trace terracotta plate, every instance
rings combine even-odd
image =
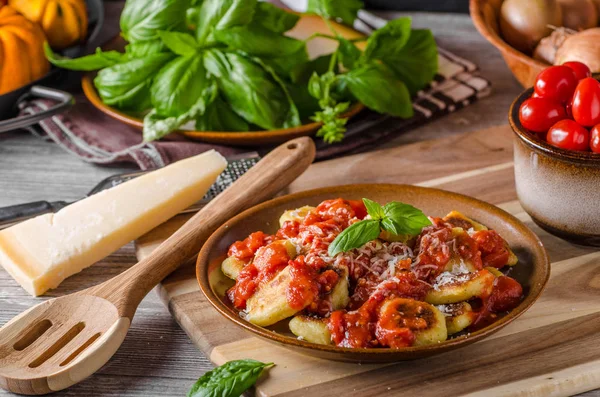
[[[189,138],[201,141],[220,144],[252,146],[281,143],[302,136],[309,136],[315,134],[321,124],[312,122],[297,127],[267,131],[237,132],[197,131],[184,129],[177,131]],[[93,105],[107,115],[135,128],[143,129],[143,118],[138,115],[128,114],[103,103],[93,85],[94,73],[85,74],[82,80],[82,87],[85,95]],[[320,17],[312,15],[303,15],[296,26],[287,35],[300,39],[305,39],[315,33],[331,34],[327,26]],[[321,55],[332,53],[337,48],[337,42],[323,38],[315,38],[307,43],[307,49],[311,60]],[[342,25],[334,23],[338,31],[344,38],[351,39],[363,37],[365,36],[361,33]],[[104,48],[122,51],[126,42],[118,36]],[[364,109],[363,105],[357,103],[351,107],[344,117],[353,117]],[[364,42],[360,42],[357,47],[364,48]]]
[[[323,358],[342,361],[389,362],[422,358],[461,347],[482,339],[499,330],[522,314],[538,299],[550,275],[550,263],[546,252],[539,238],[519,220],[497,207],[469,197],[441,190],[403,185],[381,184],[364,184],[331,187],[297,193],[271,200],[247,210],[228,221],[211,236],[200,251],[197,262],[197,276],[201,289],[209,301],[222,315],[256,336],[298,352]],[[259,327],[242,319],[236,310],[227,303],[224,297],[225,290],[233,284],[221,272],[220,263],[231,243],[245,238],[252,232],[261,230],[271,234],[277,230],[279,217],[286,210],[308,205],[316,205],[324,200],[339,197],[350,199],[369,198],[378,202],[401,201],[415,206],[432,216],[443,216],[452,210],[457,210],[499,232],[509,243],[519,258],[519,262],[509,274],[524,286],[525,298],[517,308],[491,325],[467,336],[460,336],[435,345],[408,348],[396,350],[387,348],[373,349],[353,349],[320,345],[299,340],[287,330],[287,320],[268,328]]]

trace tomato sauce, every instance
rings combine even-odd
[[[273,241],[273,236],[267,235],[260,231],[258,231],[249,235],[247,238],[241,241],[238,241],[231,245],[228,251],[228,256],[236,258],[245,261],[252,259],[258,250],[260,248],[268,244]]]
[[[510,255],[505,241],[495,230],[484,230],[474,233],[473,238],[477,241],[482,257],[483,265],[497,268],[501,268],[507,265]]]
[[[507,312],[517,307],[523,298],[523,289],[519,282],[512,278],[507,276],[501,276],[495,279],[491,294],[482,298],[482,304],[480,309],[477,314],[476,318],[470,328],[474,330],[483,328],[493,323],[498,318],[501,313]]]

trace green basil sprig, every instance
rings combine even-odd
[[[258,379],[265,369],[274,365],[273,363],[263,363],[255,360],[248,359],[244,360],[237,360],[228,362],[223,365],[205,373],[193,386],[186,397],[238,397],[255,384]]]
[[[425,214],[420,210],[408,204],[393,201],[383,206],[369,199],[363,198],[363,202],[371,219],[366,219],[355,223],[341,232],[329,246],[328,250],[329,256],[334,256],[341,252],[346,252],[360,247],[369,242],[378,238],[382,230],[386,231],[395,235],[418,235],[424,227],[431,225],[431,223]]]

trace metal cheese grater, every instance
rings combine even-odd
[[[201,201],[195,205],[181,212],[186,213],[198,211],[203,206],[222,192],[245,173],[262,158],[257,152],[245,153],[240,155],[228,157],[228,165],[215,182]],[[0,230],[15,224],[42,214],[56,212],[72,203],[61,201],[55,202],[40,201],[0,208]],[[145,170],[115,175],[107,178],[103,180],[92,189],[85,197],[88,197],[104,190],[109,189],[130,180],[145,174],[153,170]]]

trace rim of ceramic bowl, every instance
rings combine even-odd
[[[533,88],[529,88],[519,95],[512,103],[509,112],[509,123],[513,131],[518,138],[528,146],[537,152],[542,153],[552,158],[580,165],[584,165],[590,167],[596,167],[600,168],[600,153],[574,151],[558,148],[541,139],[534,133],[524,128],[519,119],[519,110],[522,103],[526,100],[530,98],[533,92]]]
[[[530,65],[544,68],[552,65],[533,58],[516,49],[505,41],[493,30],[489,27],[483,15],[483,11],[481,5],[487,0],[470,0],[470,14],[474,24],[479,33],[497,48],[501,51],[509,54],[514,57],[516,57]]]
[[[371,354],[377,354],[382,362],[400,354],[437,354],[457,346],[466,345],[481,340],[498,331],[526,312],[539,298],[546,286],[550,276],[550,263],[547,253],[538,237],[518,219],[505,211],[489,203],[464,195],[439,189],[399,184],[352,184],[326,187],[293,193],[264,202],[246,210],[227,221],[213,233],[205,243],[197,257],[196,268],[197,281],[203,294],[214,308],[223,316],[238,326],[255,335],[279,344],[307,350],[319,351],[326,353],[345,353],[355,355],[367,356]],[[267,328],[258,326],[243,319],[239,316],[239,312],[228,306],[224,302],[214,291],[209,280],[209,262],[212,251],[229,229],[253,215],[271,207],[301,199],[333,192],[340,195],[358,189],[366,189],[375,187],[390,190],[404,189],[416,191],[428,191],[462,201],[493,214],[498,217],[507,220],[535,241],[541,265],[542,277],[535,282],[539,285],[531,286],[529,293],[517,307],[493,323],[479,330],[470,333],[468,337],[462,336],[439,343],[431,345],[407,347],[402,349],[382,348],[367,348],[361,349],[340,347],[332,345],[322,345],[308,342],[273,332]]]

